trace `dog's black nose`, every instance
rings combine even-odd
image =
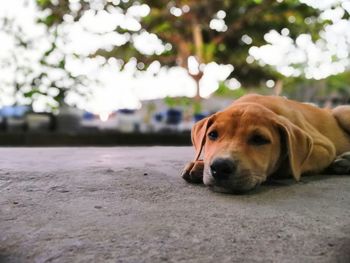
[[[228,179],[229,176],[235,173],[236,167],[236,165],[234,161],[230,159],[218,158],[219,159],[215,159],[210,166],[212,176],[217,180],[224,179]]]

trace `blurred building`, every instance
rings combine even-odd
[[[5,107],[0,110],[0,130],[7,132],[50,132],[65,133],[114,131],[126,133],[175,132],[184,132],[189,131],[194,123],[199,120],[228,106],[233,101],[229,99],[213,97],[208,99],[203,99],[200,104],[200,109],[196,110],[191,99],[178,97],[180,98],[172,98],[173,102],[171,106],[165,99],[160,99],[143,101],[141,109],[137,110],[123,109],[115,111],[111,113],[98,115],[87,112],[66,105],[61,108],[59,114],[55,115],[48,113],[39,113],[31,112],[28,107],[20,106]],[[186,103],[181,102],[186,101]]]

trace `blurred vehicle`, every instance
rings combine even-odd
[[[95,130],[104,131],[118,131],[127,133],[136,132],[140,132],[142,123],[141,122],[141,117],[139,112],[135,110],[123,109],[110,113],[101,113],[100,115],[96,115],[91,113],[85,112],[82,117],[81,124],[82,129],[91,131]]]

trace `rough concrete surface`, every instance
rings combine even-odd
[[[271,185],[265,185],[249,195],[231,195],[215,193],[202,186],[188,184],[179,177],[179,173],[186,161],[193,159],[193,150],[189,147],[118,147],[110,148],[0,148],[0,262],[192,262],[350,262],[350,176],[323,176],[304,177],[303,182],[296,184],[290,180],[281,181]]]

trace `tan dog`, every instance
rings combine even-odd
[[[325,109],[275,96],[247,95],[237,100],[230,106],[224,110],[197,122],[192,129],[192,140],[196,153],[195,159],[187,165],[182,173],[182,177],[189,182],[196,183],[204,182],[206,186],[211,186],[214,190],[226,192],[242,192],[250,190],[261,184],[273,175],[292,175],[296,181],[300,180],[301,174],[308,173],[315,173],[323,171],[333,163],[334,170],[338,173],[348,173],[350,169],[350,154],[344,155],[334,162],[337,156],[350,150],[350,106],[341,106],[331,110]],[[202,151],[204,151],[204,160],[199,160]]]

